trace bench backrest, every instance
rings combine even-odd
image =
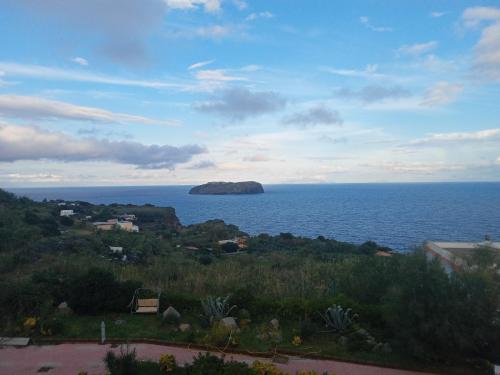
[[[138,299],[137,303],[138,307],[158,307],[159,305],[159,300],[157,299]]]

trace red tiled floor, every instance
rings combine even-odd
[[[30,346],[22,348],[0,348],[0,375],[16,375],[39,374],[38,370],[42,367],[52,367],[46,374],[51,375],[76,375],[81,371],[85,371],[90,375],[102,375],[105,371],[103,359],[107,351],[112,350],[119,352],[119,348],[112,349],[110,345],[86,344],[62,344],[58,345]],[[279,364],[280,368],[293,374],[298,370],[314,370],[320,373],[326,371],[340,375],[423,375],[425,374],[410,371],[391,369],[334,361],[297,358],[291,358],[288,364]],[[139,359],[145,359],[158,360],[161,355],[167,353],[174,354],[180,364],[190,362],[199,351],[182,348],[148,344],[131,344],[130,349],[135,348]],[[251,363],[258,358],[245,355],[237,355],[229,354],[225,358]]]

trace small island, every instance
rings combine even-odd
[[[205,184],[193,187],[189,192],[189,194],[200,195],[229,195],[252,194],[259,194],[264,193],[263,187],[260,183],[253,181],[247,181],[243,182],[209,182]]]

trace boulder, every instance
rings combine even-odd
[[[163,315],[163,320],[169,322],[177,322],[180,320],[181,316],[181,315],[174,307],[170,306],[163,312],[162,317]]]
[[[280,324],[278,319],[275,318],[270,321],[270,323],[271,327],[276,330],[278,330],[280,328]]]
[[[183,323],[179,325],[179,330],[182,332],[187,332],[191,330],[191,325],[187,323]]]
[[[70,314],[73,312],[71,308],[68,306],[67,302],[64,301],[59,304],[57,308],[59,312],[59,313],[64,314]]]
[[[239,332],[239,328],[234,317],[226,317],[222,319],[221,319],[220,323],[224,326],[230,329],[231,329],[231,331]]]

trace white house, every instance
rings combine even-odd
[[[74,211],[72,210],[61,210],[60,212],[60,216],[66,216],[68,217],[74,215]]]
[[[120,253],[120,255],[123,251],[123,247],[115,246],[109,246],[109,249],[114,253]]]

